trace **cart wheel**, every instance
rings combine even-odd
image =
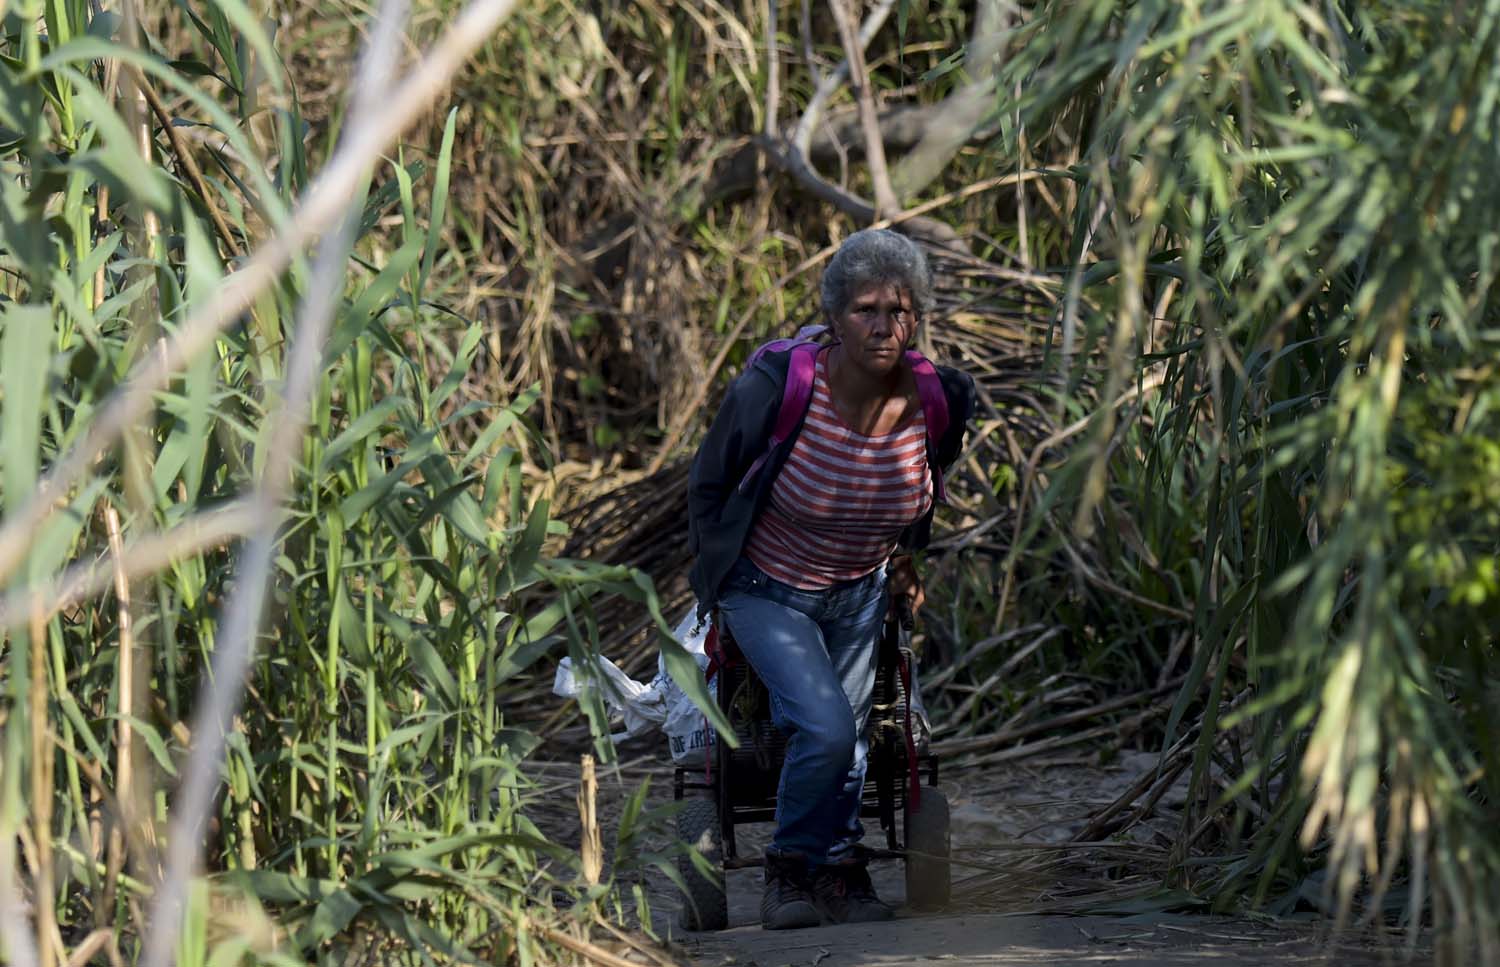
[[[951,899],[950,846],[950,810],[945,795],[937,787],[922,787],[920,794],[920,806],[914,810],[908,806],[905,817],[906,847],[913,852],[905,861],[906,904],[916,909],[932,910],[946,906]]]
[[[680,839],[697,849],[714,867],[713,877],[707,879],[686,853],[678,857],[677,866],[687,888],[680,922],[685,929],[714,931],[726,928],[728,924],[727,898],[722,866],[723,856],[722,835],[717,805],[713,799],[694,799],[686,801],[677,816],[677,831]]]

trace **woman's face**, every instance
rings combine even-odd
[[[902,353],[916,332],[918,323],[909,291],[890,283],[875,283],[857,290],[840,316],[834,320],[835,335],[843,342],[845,354],[849,361],[871,375],[885,376],[899,366]]]

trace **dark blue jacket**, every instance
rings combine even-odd
[[[720,586],[741,552],[753,525],[767,503],[774,482],[800,434],[801,425],[772,453],[753,479],[740,484],[749,467],[766,450],[783,395],[791,352],[768,352],[732,383],[709,431],[698,450],[691,469],[688,495],[690,548],[696,557],[689,576],[702,615],[716,603]],[[974,413],[976,393],[972,377],[958,370],[938,365],[937,371],[949,404],[950,421],[942,440],[928,440],[928,465],[948,469],[961,452],[968,422]],[[929,543],[933,513],[932,507],[900,536],[901,547],[918,551]]]

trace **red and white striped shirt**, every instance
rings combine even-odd
[[[752,529],[744,553],[758,568],[777,580],[804,590],[816,590],[868,575],[889,558],[902,531],[926,512],[932,501],[932,482],[927,460],[925,419],[920,413],[888,435],[866,436],[849,427],[837,411],[830,394],[826,366],[827,352],[819,353],[810,404],[802,430],[772,488],[768,505]]]

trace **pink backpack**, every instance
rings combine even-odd
[[[739,489],[743,491],[770,456],[800,425],[810,404],[815,374],[817,353],[824,347],[817,339],[827,332],[827,326],[806,326],[793,337],[773,340],[758,347],[747,362],[747,367],[769,352],[792,351],[783,396],[774,427],[765,452],[755,460],[740,482]],[[940,441],[947,431],[950,419],[947,398],[934,365],[916,350],[907,350],[905,357],[912,370],[924,415],[928,441]],[[935,499],[946,504],[946,495],[941,468],[933,465],[931,469]]]

